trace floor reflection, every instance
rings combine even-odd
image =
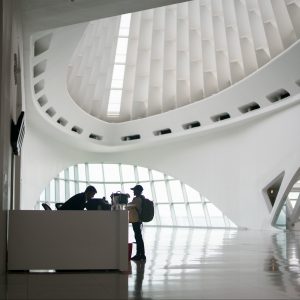
[[[159,228],[143,227],[147,259],[146,263],[129,261],[129,269],[128,273],[110,272],[65,272],[45,274],[11,273],[0,279],[0,289],[6,293],[5,299],[154,299],[283,299],[300,299],[300,232],[240,231],[215,229],[211,230],[180,228]]]

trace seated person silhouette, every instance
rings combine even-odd
[[[88,186],[85,191],[86,192],[79,193],[73,196],[59,207],[58,210],[84,210],[85,206],[86,208],[86,203],[91,199],[92,199],[97,192],[96,188],[93,186]]]
[[[111,210],[111,206],[105,198],[105,197],[101,198],[92,198],[87,201],[86,205],[86,209],[89,210]]]

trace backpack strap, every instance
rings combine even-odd
[[[144,195],[140,195],[139,197],[141,200],[141,208],[140,212],[136,206],[135,208],[139,217],[139,221],[142,222],[141,214],[142,212],[143,206],[143,202],[145,198],[145,196]]]

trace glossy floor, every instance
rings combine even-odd
[[[175,229],[167,228],[153,228],[145,227],[144,236],[147,252],[147,263],[137,262],[130,262],[128,273],[109,272],[69,272],[47,273],[10,273],[0,279],[1,297],[8,299],[153,299],[300,299],[300,232],[245,231],[212,229],[214,230],[180,228]],[[131,227],[129,237],[132,241]]]

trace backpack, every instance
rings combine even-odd
[[[153,219],[154,215],[154,206],[153,201],[150,200],[144,197],[142,197],[142,201],[141,210],[140,216],[139,216],[142,222],[149,222]]]

